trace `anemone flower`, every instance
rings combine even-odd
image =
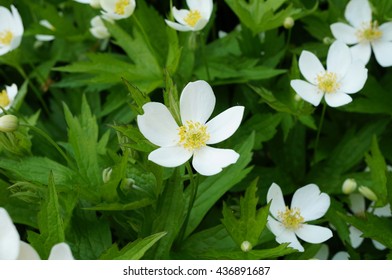
[[[4,7],[0,6],[0,56],[5,54],[15,49],[20,45],[22,38],[24,30],[22,20],[17,9],[11,4],[11,11],[10,11]]]

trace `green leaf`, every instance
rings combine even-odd
[[[43,259],[47,259],[49,255],[51,249],[55,244],[66,241],[65,240],[63,221],[60,214],[60,208],[56,189],[54,181],[53,175],[51,172],[49,176],[48,192],[45,200],[38,215],[38,224],[40,232],[39,235],[30,233],[28,238],[33,247],[37,249],[37,251]]]
[[[231,236],[240,248],[244,241],[249,241],[252,247],[257,245],[259,238],[266,225],[269,212],[269,206],[257,210],[258,197],[256,196],[258,179],[255,179],[247,189],[245,193],[245,196],[240,198],[240,218],[238,219],[235,217],[230,207],[224,204],[222,222]]]
[[[147,94],[146,94],[139,89],[134,85],[129,82],[125,79],[123,77],[123,82],[125,83],[132,98],[135,104],[135,105],[132,106],[132,109],[138,114],[143,114],[143,110],[141,109],[143,106],[145,104],[151,101],[150,100],[150,99]]]
[[[243,143],[237,151],[240,155],[240,157],[236,163],[225,168],[221,173],[207,178],[199,184],[195,202],[190,214],[189,220],[185,236],[188,236],[199,224],[203,218],[215,203],[229,190],[236,184],[242,180],[251,170],[251,168],[247,166],[251,160],[252,156],[252,150],[254,143],[254,133],[252,133]]]
[[[372,186],[368,186],[376,195],[378,199],[376,202],[376,206],[383,206],[387,203],[388,199],[387,188],[387,179],[386,175],[387,169],[386,163],[378,145],[377,139],[374,135],[370,149],[371,154],[366,154],[365,156],[366,162],[370,170],[372,181]]]
[[[141,259],[147,250],[148,250],[157,242],[164,236],[166,235],[166,232],[160,232],[162,233],[157,233],[142,239],[141,238],[129,243],[123,248],[119,251],[117,245],[114,245],[99,258],[102,260],[137,260]]]

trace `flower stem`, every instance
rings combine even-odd
[[[206,57],[205,46],[205,42],[204,33],[202,32],[200,32],[200,48],[201,54],[206,71],[207,79],[209,81],[211,81],[210,71],[209,70],[208,61]]]
[[[46,132],[34,126],[27,124],[20,124],[20,126],[23,126],[28,128],[32,130],[40,135],[48,141],[60,154],[67,162],[70,166],[71,162],[71,161],[69,158],[59,146]]]
[[[314,158],[316,162],[317,152],[319,141],[320,135],[322,128],[325,116],[326,108],[327,107],[326,103],[323,103],[323,107],[320,122],[318,128],[315,144],[314,149]]]

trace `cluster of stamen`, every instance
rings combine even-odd
[[[11,31],[7,30],[0,32],[0,44],[5,45],[10,45],[13,38],[13,33]]]
[[[129,0],[118,0],[115,5],[115,13],[120,15],[124,15],[125,11],[125,8],[130,4]]]
[[[10,104],[10,100],[9,98],[6,90],[2,90],[0,93],[0,105],[3,109],[4,108]]]
[[[285,211],[279,211],[278,213],[278,217],[281,222],[286,228],[291,230],[295,230],[301,227],[302,223],[304,222],[304,218],[300,215],[300,210],[297,208],[289,209],[286,205],[286,207]]]
[[[207,127],[199,122],[187,121],[184,125],[179,128],[179,132],[178,133],[180,139],[179,140],[179,144],[181,145],[186,149],[191,150],[193,151],[205,146],[207,141],[210,139],[210,135],[207,131]]]
[[[337,76],[336,73],[325,71],[327,72],[322,73],[317,76],[317,84],[319,89],[324,93],[333,93],[337,91],[339,89],[340,85],[337,80]]]
[[[202,17],[201,16],[200,12],[197,10],[190,10],[186,17],[185,16],[184,20],[189,26],[194,27]]]
[[[356,35],[360,42],[369,42],[374,41],[378,39],[382,36],[382,32],[379,28],[377,21],[373,21],[375,22],[364,23],[362,28],[356,32]]]

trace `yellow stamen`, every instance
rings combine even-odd
[[[286,228],[291,230],[295,230],[301,227],[304,220],[300,213],[300,210],[297,208],[289,209],[286,205],[286,208],[284,212],[280,211],[278,213],[278,217],[279,219]]]
[[[382,32],[379,28],[377,21],[375,21],[372,23],[363,24],[363,28],[357,31],[356,34],[357,38],[362,42],[369,42],[374,41],[382,37]]]
[[[10,45],[11,42],[13,38],[14,37],[12,32],[8,30],[7,30],[0,32],[0,44],[6,45]]]
[[[9,98],[6,90],[2,90],[0,93],[0,105],[3,109],[4,108],[10,104],[10,100]]]
[[[186,17],[185,16],[184,20],[189,26],[194,27],[202,17],[201,16],[200,12],[197,10],[190,10]]]
[[[210,136],[205,125],[200,124],[199,122],[187,121],[186,124],[180,127],[179,130],[178,134],[180,138],[179,143],[181,145],[185,148],[189,150],[196,150],[206,145],[206,143],[210,138]]]
[[[120,15],[124,15],[125,12],[125,8],[130,4],[129,0],[120,0],[116,2],[115,9],[115,13]]]
[[[335,73],[326,71],[325,73],[320,74],[317,76],[317,80],[318,88],[324,93],[333,93],[337,91],[339,89],[340,85],[337,81],[337,76]]]

